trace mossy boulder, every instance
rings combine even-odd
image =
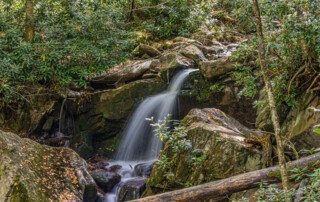
[[[161,154],[159,162],[157,162],[147,183],[147,195],[157,193],[165,190],[169,190],[191,186],[229,177],[238,174],[260,169],[268,165],[270,161],[271,153],[270,135],[248,129],[237,121],[219,110],[212,108],[205,109],[194,109],[183,119],[181,125],[186,129],[186,134],[183,138],[183,142],[188,142],[193,147],[188,149],[175,151],[174,147],[176,143],[167,143]]]
[[[94,181],[88,172],[86,162],[82,159],[72,150],[65,148],[55,148],[41,145],[29,139],[24,139],[12,133],[0,131],[0,201],[24,201],[29,202],[37,201],[41,202],[50,201],[95,201],[97,197],[97,192]]]

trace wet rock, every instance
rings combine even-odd
[[[24,139],[12,133],[0,132],[0,201],[83,201],[94,202],[97,196],[97,192],[95,182],[87,170],[87,163],[82,159],[72,150],[65,148],[55,148],[41,145],[29,139]]]
[[[138,164],[134,167],[134,171],[136,175],[143,177],[149,177],[151,174],[151,172],[155,162],[153,161],[151,162],[150,162]]]
[[[271,158],[271,149],[270,136],[261,132],[249,129],[244,126],[234,119],[218,109],[209,108],[203,109],[192,109],[189,113],[181,122],[182,126],[186,127],[186,136],[181,141],[185,142],[188,147],[184,150],[176,152],[170,143],[166,144],[164,149],[160,155],[160,159],[164,156],[166,156],[168,167],[155,165],[153,169],[147,185],[147,194],[152,194],[157,193],[162,190],[174,189],[199,184],[229,177],[237,174],[256,170],[269,165]]]
[[[51,117],[48,117],[46,121],[42,127],[42,130],[46,132],[49,132],[51,129],[53,125],[54,121],[54,117],[50,116]]]
[[[117,184],[121,181],[121,177],[119,174],[111,172],[107,172],[104,170],[98,170],[96,171],[95,171],[91,174],[96,183],[100,188],[106,192],[108,192],[112,191],[112,190],[116,184]]]
[[[109,170],[111,172],[116,172],[122,168],[122,166],[120,165],[114,165],[110,167]]]
[[[120,202],[128,201],[140,198],[145,190],[146,186],[146,179],[133,179],[122,184],[120,189],[119,191],[118,198]]]
[[[146,54],[151,57],[155,57],[161,54],[162,53],[155,48],[151,46],[144,44],[140,44],[134,51],[136,54],[141,56],[142,55]]]
[[[206,78],[210,79],[219,77],[235,70],[235,67],[233,63],[230,59],[226,58],[221,58],[216,60],[210,61],[205,61],[200,63],[200,70],[203,76]]]

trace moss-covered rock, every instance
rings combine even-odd
[[[37,201],[41,202],[50,201],[95,201],[97,197],[97,191],[93,180],[86,168],[86,162],[82,159],[72,150],[65,148],[55,148],[41,145],[29,139],[23,139],[12,133],[7,133],[0,131],[0,201],[24,201],[29,202]]]
[[[174,151],[173,143],[167,143],[161,154],[159,163],[156,164],[148,181],[147,186],[147,195],[157,193],[166,190],[170,190],[199,184],[229,177],[237,174],[259,169],[268,165],[271,155],[271,145],[269,135],[256,131],[251,130],[243,126],[239,122],[217,109],[211,108],[205,109],[194,109],[183,119],[182,124],[186,129],[186,134],[185,141],[190,142],[193,149]]]

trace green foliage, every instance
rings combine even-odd
[[[225,87],[224,85],[218,82],[214,82],[214,83],[203,78],[200,78],[198,79],[193,80],[194,86],[190,92],[190,96],[191,95],[195,96],[198,101],[206,101],[215,93],[222,93]]]
[[[290,179],[297,181],[300,181],[308,177],[308,168],[306,167],[302,168],[294,168],[289,171],[290,175]]]
[[[192,7],[194,3],[190,3],[190,1],[186,0],[179,0],[163,2],[162,0],[149,0],[150,6],[155,6],[147,11],[150,17],[150,20],[144,23],[146,30],[152,33],[154,37],[159,38],[165,38],[177,36],[188,36],[198,28],[200,23],[199,20],[198,15],[193,15],[193,7]]]
[[[289,109],[299,107],[298,99],[307,91],[315,93],[320,91],[316,88],[320,83],[315,79],[319,72],[320,53],[319,49],[320,29],[320,22],[318,12],[320,1],[299,0],[289,1],[275,1],[263,0],[259,2],[263,21],[264,37],[266,46],[268,70],[267,75],[270,77],[273,88],[274,97],[278,106],[284,106]],[[256,92],[254,85],[258,82],[259,74],[252,74],[259,66],[257,54],[258,47],[257,38],[253,37],[246,42],[241,44],[239,48],[232,56],[235,61],[239,63],[239,71],[234,75],[238,82],[245,89],[241,92],[247,96],[252,97]],[[252,5],[243,0],[228,1],[220,0],[217,4],[219,8],[222,8],[231,14],[239,24],[241,29],[254,31],[254,29],[245,29],[251,26],[243,26],[254,22],[253,15],[248,15],[249,12],[243,12],[246,10],[251,9]]]
[[[151,121],[151,126],[153,126],[155,135],[159,137],[166,145],[166,147],[171,151],[169,152],[173,152],[173,156],[169,157],[165,155],[161,155],[159,159],[156,164],[159,170],[162,170],[164,175],[168,181],[177,183],[177,184],[185,186],[191,186],[192,184],[182,184],[176,179],[172,169],[174,165],[172,165],[176,158],[179,158],[180,153],[185,153],[187,157],[191,164],[195,166],[199,165],[207,159],[207,155],[198,150],[193,150],[192,144],[186,137],[187,135],[186,128],[182,126],[178,122],[171,119],[170,114],[162,120],[155,122],[153,118],[147,119]]]
[[[311,180],[310,184],[306,187],[303,198],[304,201],[309,202],[318,201],[320,197],[320,169],[316,169],[311,175]]]
[[[25,42],[23,37],[25,12],[23,0],[8,0],[0,2],[0,98],[4,104],[17,99],[22,99],[24,92],[18,87],[24,85],[40,85],[50,88],[70,87],[85,88],[87,84],[87,78],[101,72],[114,65],[122,62],[132,55],[132,51],[139,43],[139,33],[148,31],[156,38],[173,37],[179,35],[187,35],[194,31],[199,25],[199,15],[193,15],[193,4],[189,4],[187,0],[172,1],[164,2],[160,0],[135,0],[134,17],[136,18],[132,21],[128,19],[131,7],[131,0],[112,0],[107,3],[100,1],[82,1],[68,0],[46,1],[35,1],[34,12],[35,37],[31,43]]]
[[[185,139],[186,135],[186,131],[184,127],[180,126],[178,121],[175,121],[171,119],[171,115],[167,115],[163,120],[158,120],[156,123],[153,118],[147,119],[153,123],[149,124],[154,128],[154,134],[159,137],[159,139],[165,143],[171,144],[170,145],[174,152],[184,151],[188,150],[192,148],[191,142]],[[171,128],[174,127],[173,131]]]
[[[258,200],[256,201],[263,202],[271,201],[276,202],[284,202],[286,197],[290,198],[294,198],[293,197],[295,193],[294,190],[291,190],[285,191],[279,188],[274,185],[265,185],[261,184],[259,189],[258,192]]]
[[[312,131],[315,133],[319,135],[320,135],[320,127],[318,126]]]
[[[238,70],[233,73],[233,76],[236,81],[236,85],[243,86],[242,92],[241,90],[240,95],[242,95],[246,97],[252,98],[256,96],[258,92],[256,81],[257,80],[251,68],[247,67],[240,67]]]
[[[300,150],[299,153],[303,155],[310,155],[316,153],[320,151],[320,147],[317,148],[305,149]]]
[[[248,3],[248,0],[231,0],[233,1],[225,0],[217,0],[216,3],[215,7],[218,9],[222,9],[226,12],[230,13],[231,17],[236,19],[238,27],[239,25],[240,30],[246,33],[251,33],[255,31],[255,26],[254,22],[253,15],[249,15],[253,13],[252,7],[250,3]]]

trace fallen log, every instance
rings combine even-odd
[[[139,199],[133,202],[162,202],[173,201],[178,202],[191,201],[216,200],[229,196],[234,193],[249,189],[258,187],[261,182],[275,183],[280,181],[280,177],[279,166],[276,166],[267,168],[242,174],[224,179],[217,181],[204,184],[192,187],[174,191],[164,193]],[[294,167],[298,167],[302,168],[306,166],[316,168],[320,167],[320,152],[315,154],[287,163],[288,170]]]

